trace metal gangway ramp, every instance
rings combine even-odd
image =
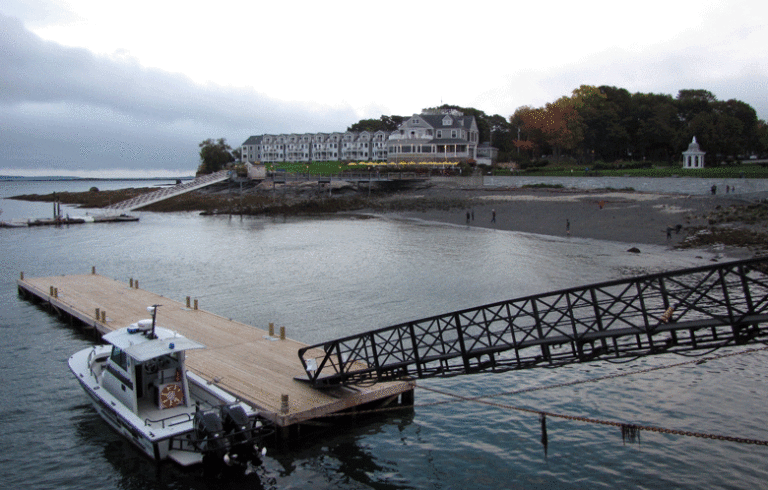
[[[538,367],[556,367],[578,362],[612,359],[625,359],[654,354],[677,353],[758,342],[768,334],[764,324],[768,319],[768,257],[763,257],[606,282],[514,299],[408,322],[302,348],[298,352],[310,383],[318,387],[407,378],[443,377],[480,372],[500,372]]]
[[[214,173],[201,176],[189,181],[155,191],[139,195],[133,198],[109,205],[104,209],[115,211],[132,211],[151,204],[183,194],[213,184],[225,181],[229,178],[229,170],[223,170]]]

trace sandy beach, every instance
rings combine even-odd
[[[684,246],[686,238],[706,230],[723,221],[731,209],[747,206],[743,200],[722,196],[697,196],[649,193],[630,191],[513,188],[507,189],[450,188],[442,186],[431,186],[383,198],[400,202],[413,200],[413,209],[386,213],[391,216],[467,226],[558,236],[565,236],[624,242],[630,247],[640,247],[644,244],[667,245],[671,247]],[[735,220],[720,224],[745,236],[765,232],[765,223],[745,223]],[[435,199],[455,203],[465,201],[465,206],[446,209],[434,205]],[[751,255],[755,253],[754,247],[739,247],[745,250],[736,250],[736,255]],[[691,246],[707,246],[713,243],[695,241],[688,239]],[[428,203],[420,209],[419,202]],[[730,248],[739,243],[727,243]]]

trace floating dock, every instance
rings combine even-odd
[[[350,409],[372,404],[413,403],[414,381],[383,382],[361,386],[341,386],[321,391],[293,378],[307,378],[298,356],[298,350],[308,346],[285,337],[284,327],[277,333],[234,321],[197,308],[197,299],[192,305],[189,298],[183,303],[140,289],[137,279],[124,283],[96,274],[94,268],[91,274],[28,278],[22,273],[17,282],[19,293],[24,297],[45,302],[60,316],[76,319],[88,328],[93,328],[100,335],[131,324],[148,317],[147,306],[158,304],[163,305],[158,311],[158,324],[205,345],[206,349],[187,352],[187,367],[193,372],[235,395],[260,410],[261,415],[283,428],[294,426]]]

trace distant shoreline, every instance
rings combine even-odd
[[[467,186],[426,182],[368,192],[367,188],[335,182],[331,188],[303,183],[277,184],[263,182],[244,187],[241,195],[239,186],[219,184],[151,205],[143,210],[155,212],[200,212],[204,214],[225,214],[263,216],[301,216],[345,214],[366,215],[421,220],[454,225],[530,233],[574,239],[584,238],[620,242],[636,248],[649,244],[679,248],[707,248],[715,250],[735,247],[734,253],[741,256],[761,255],[768,252],[768,206],[761,203],[749,203],[736,197],[640,192],[629,190],[583,190],[545,187],[537,188],[520,187],[512,188]],[[97,209],[154,189],[134,188],[110,191],[69,193],[60,192],[55,195],[62,203]],[[54,196],[13,196],[14,200],[51,201]]]

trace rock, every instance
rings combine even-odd
[[[629,249],[628,248],[627,252],[634,253],[640,253],[640,251],[637,247],[633,247]]]

